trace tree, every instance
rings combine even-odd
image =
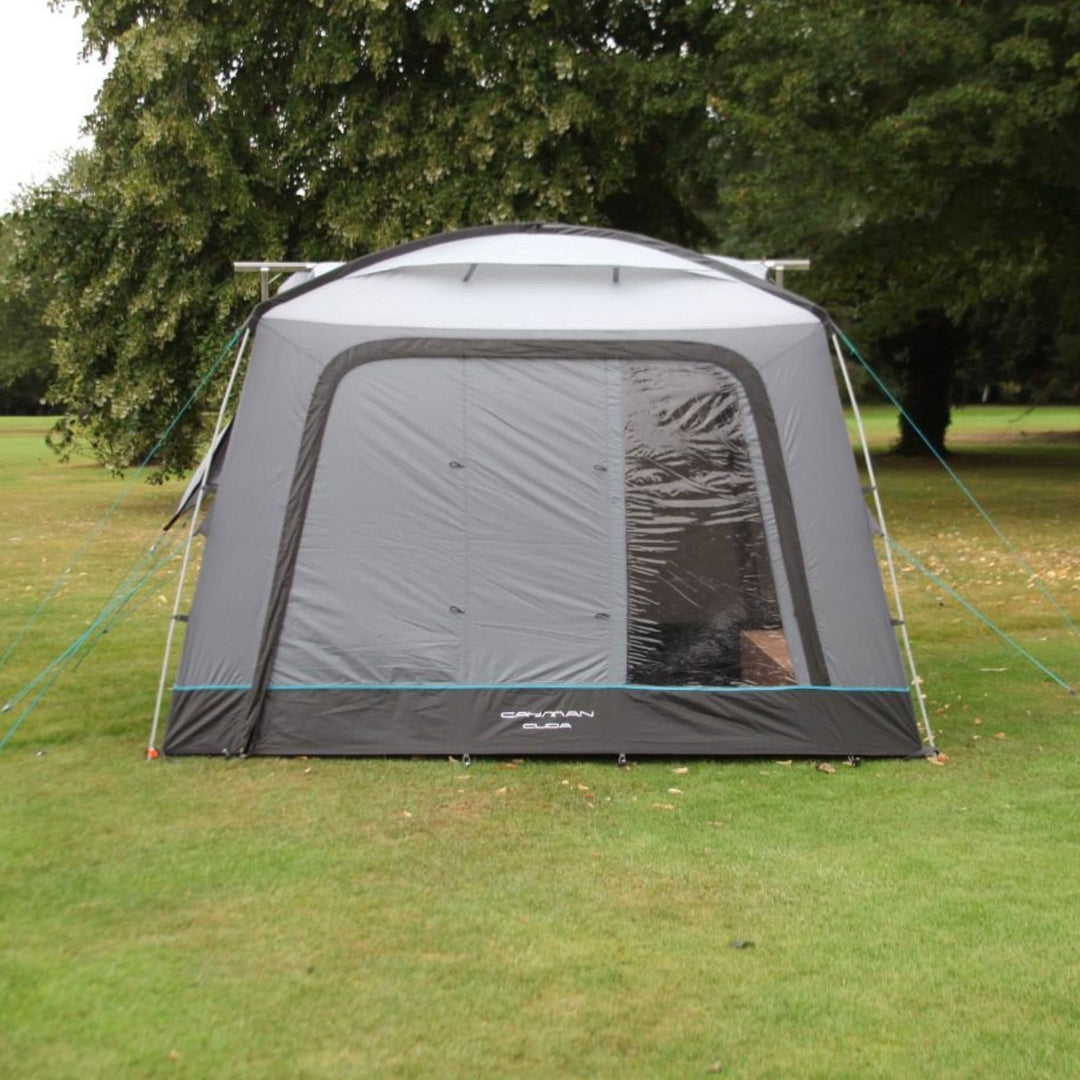
[[[52,380],[54,371],[50,353],[50,336],[42,321],[42,300],[39,289],[34,288],[35,283],[22,280],[14,265],[14,243],[13,230],[9,217],[0,218],[0,413],[15,414],[35,413],[41,411],[43,399]]]
[[[715,144],[724,210],[742,244],[813,256],[815,294],[853,324],[878,358],[898,366],[905,406],[938,449],[943,451],[950,389],[956,361],[1027,368],[1068,364],[1080,326],[1075,292],[1080,259],[1080,6],[1060,3],[883,0],[873,5],[851,0],[734,1],[723,6],[724,33],[713,35],[721,91],[711,102],[721,128]],[[994,356],[989,342],[1009,336],[1027,355]],[[1038,315],[1038,335],[1016,333],[1016,321]],[[904,424],[900,449],[922,451],[922,444]]]
[[[183,401],[251,299],[230,275],[233,258],[342,258],[459,225],[542,218],[611,224],[691,243],[708,235],[696,210],[703,189],[699,150],[709,121],[695,35],[705,27],[698,5],[676,0],[327,0],[323,3],[265,0],[235,6],[207,0],[81,0],[89,49],[115,57],[89,125],[94,148],[24,202],[19,218],[25,229],[19,257],[23,271],[51,281],[58,378],[52,395],[68,409],[57,435],[61,446],[85,435],[102,460],[121,466],[137,459]],[[191,413],[177,429],[160,463],[167,473],[190,465],[199,435],[198,417]]]

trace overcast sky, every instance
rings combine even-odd
[[[65,152],[79,144],[81,120],[93,109],[95,95],[106,69],[95,60],[81,61],[81,27],[70,6],[58,13],[50,10],[46,0],[0,0],[0,213],[9,209],[20,185],[42,181],[60,169]]]

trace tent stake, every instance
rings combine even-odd
[[[853,412],[878,524],[882,534],[884,551],[895,605],[896,617],[893,621],[899,632],[912,685],[914,689],[928,748],[934,749],[934,742],[921,680],[918,674],[907,628],[898,581],[891,549],[890,539],[860,410],[837,333],[833,331],[829,336],[838,363]]]
[[[199,485],[191,516],[169,624],[146,755],[148,761],[158,757],[156,744],[173,642],[177,625],[182,621],[188,621],[180,613],[183,591],[199,515],[211,470],[208,466]],[[210,446],[216,446],[223,424],[225,414],[250,336],[250,330],[245,328],[219,409]]]

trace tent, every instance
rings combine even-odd
[[[825,312],[730,263],[628,233],[537,223],[442,234],[347,263],[308,270],[252,312],[246,373],[231,427],[199,474],[195,511],[211,477],[215,494],[202,561],[171,699],[164,750],[168,754],[365,755],[912,755],[923,750],[911,695],[919,680],[905,671],[832,370],[833,332]]]

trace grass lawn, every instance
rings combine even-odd
[[[39,706],[0,757],[0,1077],[36,1078],[610,1078],[1055,1078],[1075,1076],[1080,1055],[1080,707],[910,570],[904,598],[946,765],[892,760],[824,773],[803,762],[740,761],[592,762],[477,761],[469,770],[446,760],[142,760],[174,578],[165,578]],[[969,408],[955,416],[955,467],[1080,622],[1080,409]],[[1080,681],[1080,641],[1027,582],[935,464],[881,456],[877,464],[896,537],[1070,681]],[[58,464],[40,441],[46,421],[0,418],[0,651],[6,646],[121,488],[89,463]],[[1,701],[79,634],[174,505],[178,487],[136,483],[0,677]],[[896,430],[888,410],[869,410],[871,438],[883,447]]]

